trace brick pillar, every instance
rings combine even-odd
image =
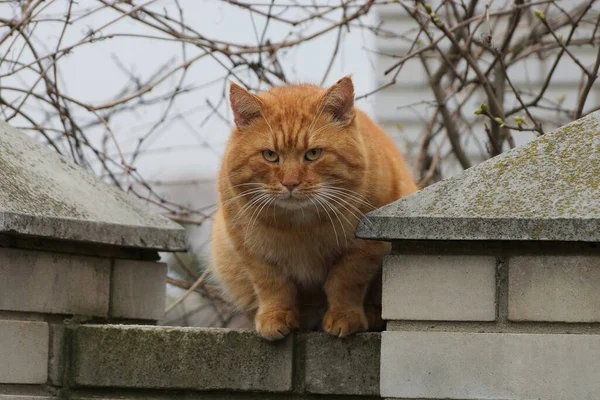
[[[78,253],[74,255],[72,246],[68,243],[22,239],[11,241],[16,247],[0,247],[0,384],[27,385],[31,384],[62,386],[63,381],[65,325],[83,322],[106,323],[123,323],[153,325],[163,316],[165,308],[166,265],[155,260],[159,257],[156,252],[143,252],[92,246],[76,246]]]

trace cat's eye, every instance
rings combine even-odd
[[[310,161],[314,161],[319,158],[319,157],[321,154],[321,149],[315,148],[314,148],[307,151],[304,156],[305,160]]]
[[[266,161],[271,162],[273,163],[278,162],[279,158],[278,154],[270,150],[264,150],[262,153],[262,154]]]

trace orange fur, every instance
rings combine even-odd
[[[218,185],[220,201],[212,233],[212,267],[226,292],[237,306],[253,315],[256,329],[264,337],[271,340],[280,339],[299,326],[298,298],[301,292],[317,289],[325,292],[328,309],[322,320],[323,330],[340,337],[368,329],[368,324],[376,322],[377,309],[366,312],[364,306],[369,286],[378,274],[382,257],[390,250],[387,243],[355,239],[354,232],[362,214],[414,192],[417,188],[392,140],[365,114],[354,107],[354,90],[350,77],[344,77],[327,90],[310,85],[283,86],[255,95],[236,85],[231,85],[230,98],[236,124],[229,141],[220,172]]]

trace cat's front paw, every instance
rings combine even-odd
[[[274,310],[257,314],[255,321],[256,330],[261,336],[270,341],[279,340],[283,338],[299,327],[299,313],[295,310],[283,310]]]
[[[323,327],[325,331],[335,336],[341,337],[345,337],[354,333],[366,331],[368,328],[368,320],[362,308],[349,308],[345,309],[333,309],[328,310],[323,319]]]

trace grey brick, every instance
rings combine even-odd
[[[0,248],[0,276],[9,278],[0,280],[0,310],[103,316],[107,315],[109,301],[110,261],[107,259],[19,249]]]
[[[324,333],[315,333],[302,336],[305,346],[305,378],[306,390],[311,393],[324,394],[373,395],[379,395],[379,379],[380,347],[381,339],[379,333],[367,333],[354,335],[343,340]]]
[[[165,307],[167,267],[165,263],[125,260],[117,260],[114,262],[111,283],[110,313],[112,317],[134,319],[159,320],[164,316]]]
[[[48,370],[48,379],[51,384],[57,386],[62,386],[63,382],[63,371],[65,360],[64,361],[65,331],[65,326],[58,324],[50,324],[50,340]]]
[[[11,384],[41,384],[47,382],[49,329],[47,323],[30,321],[18,321],[0,320],[0,383]]]
[[[293,338],[272,343],[265,340],[252,331],[235,331],[215,329],[121,326],[89,326],[74,328],[71,384],[79,386],[126,388],[158,388],[209,390],[239,390],[281,392],[291,390],[292,380],[292,366]]]
[[[597,399],[600,392],[600,335],[476,333],[420,332],[384,332],[382,336],[381,391],[383,397],[415,398],[490,399],[521,400],[528,399],[561,400],[586,399]]]
[[[509,319],[517,321],[581,322],[600,322],[600,256],[590,256],[567,255],[565,256],[518,256],[509,258]]]
[[[384,259],[383,274],[382,315],[385,320],[435,320],[458,321],[495,321],[496,313],[495,303],[496,293],[496,261],[495,257],[470,255],[458,256],[449,255],[439,256],[415,255],[403,255],[399,256],[388,256]]]

